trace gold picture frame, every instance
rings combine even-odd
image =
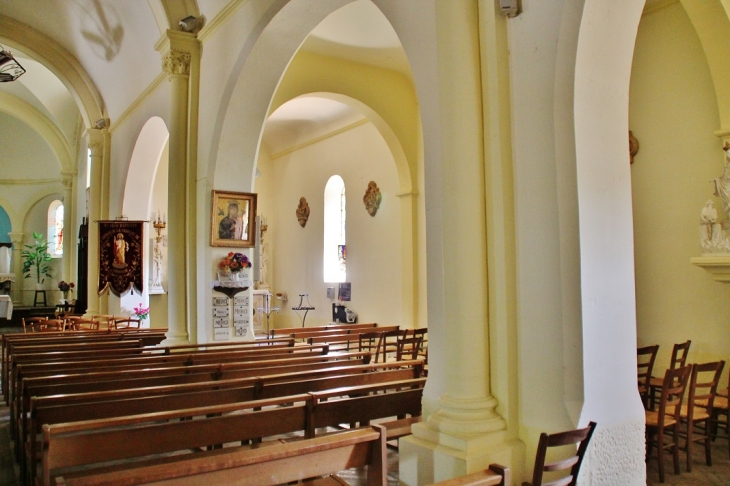
[[[218,247],[245,247],[249,248],[255,246],[255,223],[257,199],[258,194],[212,190],[211,236],[211,246]]]

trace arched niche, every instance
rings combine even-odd
[[[122,214],[132,220],[150,220],[159,213],[167,213],[167,192],[168,144],[169,134],[165,122],[158,116],[149,119],[142,127],[136,140],[128,168],[124,189],[124,196],[122,206]],[[132,315],[134,307],[142,303],[145,307],[149,307],[149,275],[152,247],[152,240],[156,233],[151,223],[145,227],[146,242],[143,261],[145,290],[142,296],[130,293],[121,297],[119,302],[120,312],[126,315]],[[150,320],[158,318],[151,313]]]

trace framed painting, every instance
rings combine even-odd
[[[212,190],[211,245],[217,247],[255,247],[255,225],[257,194],[253,193],[244,193],[220,191]]]

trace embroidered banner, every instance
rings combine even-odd
[[[143,290],[143,227],[144,221],[99,221],[99,252],[100,258],[98,292],[100,295],[109,289],[116,296],[124,295],[134,288],[141,294]]]

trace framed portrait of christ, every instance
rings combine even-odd
[[[255,225],[257,194],[253,193],[230,192],[212,190],[211,242],[211,246],[220,247],[255,247]]]

